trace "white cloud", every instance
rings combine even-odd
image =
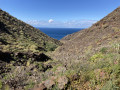
[[[51,19],[47,22],[51,23],[55,20]]]
[[[50,21],[44,21],[40,20],[42,21],[36,20],[30,20],[25,23],[27,23],[33,26],[38,27],[55,27],[68,28],[87,28],[91,26],[93,24],[97,22],[97,20],[77,20],[63,21],[65,22],[59,21],[55,21],[52,19],[48,20]]]

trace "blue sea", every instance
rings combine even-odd
[[[53,38],[59,40],[66,36],[66,35],[74,33],[79,31],[83,29],[81,28],[37,28],[41,30],[40,31],[44,32],[44,33]]]

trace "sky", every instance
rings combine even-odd
[[[0,0],[0,8],[5,11],[12,15],[13,16],[29,24],[30,24],[35,27],[50,27],[67,28],[86,28],[90,27],[90,26],[104,17],[115,9],[120,6],[120,0]]]

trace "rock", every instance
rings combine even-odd
[[[51,69],[50,71],[46,71],[45,74],[49,76],[49,77],[54,75],[54,73]]]
[[[64,89],[66,84],[67,84],[69,80],[68,79],[66,76],[63,76],[59,78],[57,82],[58,82],[58,88],[60,89]]]
[[[57,68],[55,72],[56,76],[57,75],[61,73],[65,73],[66,69],[65,67],[60,66],[58,67]]]
[[[18,87],[14,90],[25,90],[21,87]]]
[[[57,76],[51,76],[51,80],[55,81],[57,78]]]
[[[47,89],[43,83],[42,84],[35,86],[33,90],[46,90]]]
[[[95,89],[96,90],[100,90],[101,86],[100,88],[100,85],[97,85]]]
[[[47,88],[48,89],[52,87],[55,83],[53,80],[46,80],[44,83],[44,84]]]

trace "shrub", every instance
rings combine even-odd
[[[115,85],[114,84],[112,80],[107,81],[106,83],[101,90],[120,90],[118,89],[120,88]]]
[[[0,90],[2,87],[2,81],[0,79]]]
[[[56,83],[51,90],[60,90],[58,87],[57,83]]]
[[[120,29],[116,27],[112,27],[112,28],[115,32],[119,32],[120,30]]]
[[[39,66],[39,70],[42,71],[44,70],[44,67],[42,63],[37,66]]]
[[[105,47],[104,47],[99,51],[104,54],[107,52],[107,48]]]
[[[100,53],[93,55],[90,59],[91,61],[96,62],[96,60],[104,57],[102,53]]]
[[[36,45],[32,45],[28,48],[31,50],[35,51],[37,48],[37,46]]]
[[[57,47],[55,44],[51,43],[47,43],[46,42],[45,47],[48,51],[54,51]]]
[[[31,81],[30,80],[29,85],[28,84],[25,88],[25,90],[28,90],[34,87],[35,83]]]

